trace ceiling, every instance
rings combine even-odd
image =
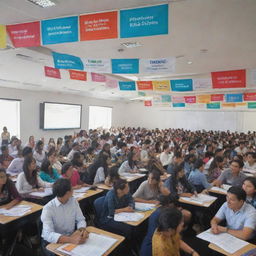
[[[53,65],[51,51],[70,54],[84,58],[147,58],[176,57],[176,73],[148,76],[142,75],[119,76],[109,75],[120,80],[156,80],[184,77],[210,77],[210,71],[228,70],[244,68],[256,68],[256,0],[177,0],[172,1],[148,0],[57,0],[57,6],[45,9],[32,4],[26,0],[0,0],[0,24],[12,24],[52,18],[111,10],[123,9],[141,6],[145,6],[169,2],[169,34],[165,35],[149,37],[141,37],[126,39],[113,39],[52,45],[45,47],[8,49],[0,50],[0,86],[34,90],[58,91],[101,98],[123,100],[133,99],[137,97],[137,92],[122,92],[117,89],[106,88],[104,83],[84,82],[70,80],[67,70],[61,70],[62,79],[46,78],[44,74],[43,65]],[[120,45],[126,42],[139,42],[142,46],[128,49]],[[25,55],[30,57],[23,57],[17,54]],[[189,66],[188,61],[193,62]]]

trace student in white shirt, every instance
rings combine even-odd
[[[119,175],[121,175],[121,176],[125,174],[126,173],[133,173],[138,171],[138,169],[136,165],[136,163],[138,156],[137,158],[137,153],[131,152],[128,155],[127,160],[123,162],[118,171]]]
[[[8,146],[9,151],[9,155],[10,155],[15,158],[18,156],[18,142],[19,142],[18,138],[14,137],[12,137],[11,140],[10,144]]]
[[[244,171],[252,171],[256,173],[256,153],[254,152],[247,152],[246,155],[246,162],[243,168]]]
[[[39,140],[36,144],[34,154],[33,152],[33,157],[35,158],[37,166],[40,167],[41,167],[41,165],[45,157],[45,153],[44,149],[43,151],[44,145],[43,141]]]
[[[80,147],[80,145],[76,142],[75,141],[72,145],[72,150],[68,153],[67,157],[68,161],[71,161],[73,158],[74,153],[79,151]]]
[[[169,147],[169,143],[165,143],[163,146],[163,151],[160,155],[160,160],[164,168],[167,170],[168,165],[172,162],[173,156],[173,152],[171,152],[171,148]]]
[[[245,142],[244,141],[240,141],[239,146],[235,148],[236,153],[239,155],[245,155],[247,151],[247,148],[245,146]]]

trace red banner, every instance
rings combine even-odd
[[[256,101],[256,93],[244,93],[244,101]]]
[[[152,81],[137,81],[137,84],[138,90],[153,90],[153,86]]]
[[[60,70],[58,69],[46,66],[44,66],[45,76],[55,78],[61,79]]]
[[[70,70],[69,69],[70,79],[84,81],[88,80],[87,79],[87,73],[82,71]]]
[[[36,22],[27,23],[12,25],[7,25],[7,29],[8,33],[13,45],[15,48],[22,47],[31,47],[40,46],[40,22],[38,21]]]
[[[91,72],[93,73],[91,73],[91,78],[93,82],[106,82],[106,76],[96,73]]]
[[[92,14],[81,15],[80,18],[80,39],[81,41],[94,40],[107,39],[116,38],[118,37],[117,20],[117,11],[111,11],[113,12],[109,12]]]
[[[224,94],[212,94],[211,97],[211,101],[223,101],[224,99]]]
[[[184,96],[185,99],[185,103],[196,103],[196,96]]]
[[[241,70],[224,71],[220,72],[213,72],[211,73],[212,79],[213,88],[242,88],[246,87],[246,73],[245,69]]]
[[[150,100],[146,100],[148,101],[144,101],[144,106],[152,106],[152,101]]]

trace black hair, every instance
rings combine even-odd
[[[30,154],[32,154],[32,148],[28,147],[24,147],[22,151],[22,156],[25,157]]]
[[[166,195],[160,194],[157,198],[157,199],[160,203],[161,206],[164,207],[171,205],[174,205],[174,207],[177,203],[177,197],[170,194],[171,195]]]
[[[112,166],[108,171],[108,174],[110,183],[113,183],[115,180],[120,179],[120,174],[119,176],[118,169],[120,169],[116,166]]]
[[[72,189],[70,180],[62,178],[58,179],[53,185],[53,195],[59,197],[63,197],[66,193]]]
[[[151,174],[152,175],[152,179],[157,180],[155,181],[160,182],[160,177],[161,175],[159,170],[158,172],[158,170],[154,168],[154,169],[151,170],[149,174],[150,175]]]
[[[169,143],[164,143],[163,146],[163,151],[169,148]]]
[[[71,161],[72,165],[77,167],[81,167],[83,166],[83,162],[80,161],[80,159],[82,154],[79,152],[75,152],[73,155],[73,157]]]
[[[31,175],[30,176],[29,166],[32,162],[36,162],[36,160],[32,157],[26,157],[25,159],[24,157],[23,170],[23,171],[25,175],[25,177],[27,181],[32,187],[36,188],[40,187],[38,185],[37,173],[37,169],[33,170]]]
[[[41,171],[42,171],[50,175],[51,176],[53,176],[53,171],[52,166],[49,170],[49,168],[51,165],[50,161],[46,158],[47,159],[44,159],[41,165]]]
[[[194,168],[197,169],[198,169],[204,165],[205,165],[205,164],[202,159],[197,159],[194,165]]]
[[[135,161],[133,160],[133,156],[134,156],[137,154],[133,152],[129,152],[127,156],[128,163],[130,168],[133,169],[135,166]]]
[[[118,189],[123,190],[125,187],[127,183],[128,185],[128,182],[124,179],[119,179],[115,181],[114,182],[113,187],[115,192],[117,192]]]
[[[51,147],[48,152],[47,154],[47,158],[53,155],[57,155],[56,149],[53,147]]]
[[[241,200],[246,201],[246,194],[244,190],[240,187],[236,186],[233,186],[229,188],[227,192],[228,193],[230,193],[236,195],[236,196],[239,201]]]
[[[43,145],[44,144],[43,141],[39,140],[39,142],[38,140],[35,147],[35,151],[37,151],[39,147]]]
[[[211,163],[208,170],[208,174],[210,177],[213,173],[214,169],[218,167],[217,164],[218,163],[222,163],[224,161],[223,157],[219,156],[216,156]]]
[[[256,177],[248,177],[242,182],[248,181],[253,185],[256,190]]]
[[[72,165],[72,163],[71,162],[68,162],[64,163],[62,167],[61,172],[62,176],[64,173],[65,175],[68,170]]]
[[[242,160],[241,162],[240,158],[239,160],[234,160],[234,159],[230,162],[233,163],[234,162],[238,164],[240,168],[243,168],[244,164]]]
[[[246,156],[251,155],[254,160],[256,160],[256,153],[254,152],[248,152],[247,151]]]

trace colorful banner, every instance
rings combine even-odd
[[[172,96],[172,102],[175,103],[185,103],[185,98],[182,96]]]
[[[195,78],[197,79],[193,79],[193,90],[196,91],[208,89],[211,89],[212,87],[212,80],[209,78]]]
[[[171,80],[171,87],[172,91],[192,91],[193,89],[192,83],[192,79],[181,79],[177,80]]]
[[[153,96],[153,104],[157,106],[158,106],[162,103],[162,99],[161,96],[157,95],[158,96]]]
[[[139,59],[112,59],[112,73],[115,74],[135,74],[139,73]]]
[[[185,103],[196,103],[196,96],[184,96],[185,99]]]
[[[153,85],[153,89],[156,91],[170,91],[170,84],[169,80],[165,80],[161,81],[152,81]]]
[[[146,94],[145,92],[140,92],[139,90],[138,95],[139,96],[143,97],[147,95]]]
[[[82,59],[83,61],[84,66],[84,70],[88,72],[105,73],[111,73],[111,60],[109,59]]]
[[[239,108],[243,108],[241,109],[247,108],[247,103],[245,102],[239,102],[241,103],[236,103],[236,107]]]
[[[256,102],[248,102],[248,107],[249,109],[253,109],[256,108]]]
[[[40,46],[40,22],[38,21],[36,22],[27,23],[12,25],[7,25],[6,28],[13,45],[15,48],[22,47],[35,47]]]
[[[211,73],[213,86],[214,89],[219,88],[242,88],[246,87],[246,73],[245,69],[241,70],[235,70],[229,71],[213,72]]]
[[[176,58],[174,57],[170,58],[152,59],[140,59],[140,73],[144,74],[148,73],[152,74],[153,73],[166,73],[170,74],[175,72],[175,70]]]
[[[153,90],[153,85],[152,81],[137,81],[137,84],[138,90]]]
[[[59,53],[55,52],[52,52],[52,54],[54,61],[55,68],[62,69],[72,69],[83,70],[84,68],[83,62],[82,62],[80,58],[72,55]]]
[[[91,72],[93,73],[91,73],[91,78],[93,82],[106,82],[106,76],[96,73]]]
[[[197,102],[200,103],[209,103],[211,100],[211,95],[198,95],[197,98]]]
[[[118,38],[117,19],[118,14],[117,11],[111,11],[113,12],[108,12],[91,14],[81,15],[79,19],[80,25],[80,41],[95,40],[105,39]]]
[[[157,35],[168,34],[168,3],[163,5],[154,6],[125,10],[120,10],[120,37],[123,38],[150,36]]]
[[[54,78],[61,79],[60,70],[58,69],[46,66],[44,66],[44,68],[45,76]]]
[[[220,109],[220,102],[215,102],[213,103],[207,103],[207,109]]]
[[[162,103],[166,103],[171,102],[171,95],[161,95],[161,99]]]
[[[211,101],[219,101],[217,102],[221,101],[224,101],[224,94],[212,94],[210,100]]]
[[[256,93],[244,93],[244,101],[256,101]]]
[[[172,103],[173,107],[185,107],[185,103],[173,103],[173,105]]]
[[[235,108],[236,104],[234,103],[222,103],[222,107],[225,108]]]
[[[0,25],[0,49],[2,49],[6,48],[7,35],[6,32],[6,26],[4,25]]]
[[[225,97],[227,103],[232,102],[242,102],[243,100],[243,94],[241,93],[237,94],[226,94]]]
[[[61,18],[46,20],[41,21],[41,27],[42,41],[43,45],[54,44],[64,43],[71,42],[77,42],[78,40],[78,17],[76,16],[72,16],[74,17],[69,17]]]
[[[119,86],[120,90],[129,91],[134,91],[136,90],[136,86],[134,81],[127,81],[129,82],[123,81],[119,81]]]
[[[82,71],[70,70],[69,69],[70,79],[84,81],[88,80],[87,79],[87,73]]]
[[[106,85],[105,83],[106,87],[111,88],[117,88],[118,86],[118,81],[113,79],[108,79],[110,78],[106,77]]]
[[[144,101],[144,106],[148,106],[146,107],[152,106],[152,101],[150,100],[146,100],[148,101]]]

